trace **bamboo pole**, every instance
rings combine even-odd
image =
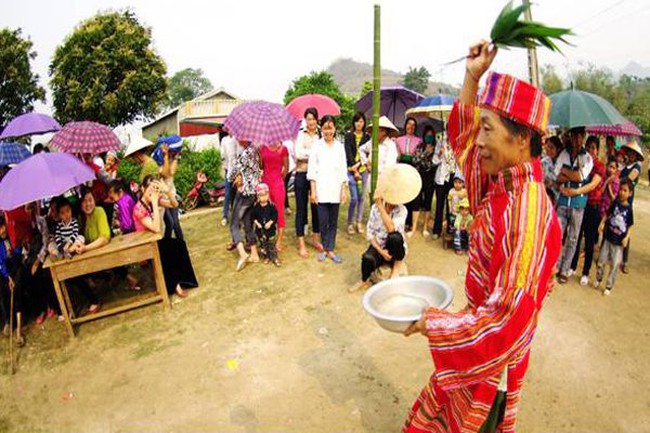
[[[371,182],[371,198],[374,197],[378,176],[378,139],[379,119],[381,96],[381,77],[380,54],[380,5],[374,5],[374,68],[373,91],[372,122],[372,159]]]
[[[537,48],[533,47],[528,49],[528,58],[529,76],[529,80],[532,85],[536,87],[540,87],[539,78],[539,70],[536,49]],[[529,6],[525,9],[524,14],[525,20],[531,22],[532,20],[532,13],[530,9],[530,0],[522,0],[523,4]]]

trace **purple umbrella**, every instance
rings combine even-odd
[[[300,121],[296,118],[280,104],[271,103],[263,101],[252,101],[240,105],[233,109],[224,124],[230,134],[239,140],[248,141],[258,144],[273,144],[288,140],[294,139],[298,133],[300,126]]]
[[[41,152],[21,162],[7,173],[0,183],[0,210],[12,210],[28,203],[59,195],[72,188],[81,184],[95,179],[95,174],[91,168],[72,155],[63,153],[51,153]]]
[[[407,109],[415,106],[424,96],[407,88],[400,86],[381,87],[380,116],[387,116],[398,128],[402,128],[406,117],[405,113]],[[354,104],[358,110],[365,113],[366,118],[370,119],[372,115],[373,91],[370,91]]]
[[[116,151],[122,147],[121,143],[112,129],[107,126],[95,122],[87,121],[80,121],[78,122],[69,122],[58,132],[53,137],[50,144],[63,152],[70,153],[89,153],[94,155],[109,151]]]
[[[0,135],[0,139],[11,137],[17,137],[35,134],[40,134],[59,131],[61,128],[60,124],[53,118],[47,114],[39,113],[29,113],[18,116],[8,123]]]

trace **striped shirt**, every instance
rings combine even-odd
[[[507,370],[507,397],[504,417],[496,431],[509,433],[514,431],[522,384],[527,369],[531,343],[543,303],[552,286],[552,278],[561,248],[561,231],[555,211],[544,187],[540,159],[507,168],[491,179],[482,172],[476,139],[479,131],[478,108],[456,102],[448,123],[449,136],[459,166],[465,177],[471,211],[475,218],[470,228],[469,256],[465,287],[468,304],[463,310],[455,313],[431,308],[426,311],[426,332],[432,357],[436,369],[409,413],[403,433],[443,432],[478,432],[485,420],[494,401],[502,374]]]
[[[55,241],[57,246],[59,250],[62,250],[65,245],[69,243],[74,243],[79,236],[79,226],[78,222],[76,218],[71,218],[70,222],[66,224],[62,221],[58,222],[56,227],[55,234]]]

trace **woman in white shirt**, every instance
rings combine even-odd
[[[436,204],[433,233],[433,239],[438,239],[442,233],[443,223],[450,211],[447,204],[447,199],[449,192],[452,187],[452,181],[456,168],[456,161],[452,150],[447,141],[443,139],[437,145],[433,158],[433,163],[438,166],[435,176],[435,188]]]
[[[379,120],[379,124],[378,141],[379,145],[378,152],[378,174],[379,176],[386,167],[397,164],[398,154],[397,148],[395,142],[391,139],[391,135],[396,135],[399,131],[386,116],[381,116]],[[372,141],[369,141],[359,147],[360,160],[367,168],[370,172],[372,168],[371,160],[372,158]],[[368,128],[373,127],[370,124]]]
[[[340,204],[347,200],[347,163],[345,151],[343,144],[335,139],[336,126],[334,117],[326,114],[321,121],[321,131],[323,138],[316,143],[311,150],[307,175],[311,188],[311,202],[318,205],[318,214],[324,251],[317,257],[322,263],[327,257],[337,264],[341,263],[341,258],[335,252],[336,235],[338,218]]]
[[[321,133],[318,128],[318,111],[314,108],[306,108],[304,116],[306,124],[306,128],[300,131],[293,146],[293,158],[295,162],[295,171],[294,186],[296,206],[295,225],[299,248],[299,255],[304,258],[308,257],[304,239],[305,227],[308,222],[308,213],[309,193],[310,187],[307,179],[307,175],[309,163],[309,157],[312,147],[321,137]],[[311,205],[313,242],[316,249],[322,252],[323,247],[320,241],[320,231],[318,215],[318,205],[313,203]]]

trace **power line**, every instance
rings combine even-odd
[[[591,21],[599,16],[620,5],[626,2],[628,0],[620,0],[615,3],[609,6],[592,16],[580,22],[573,27],[576,28],[574,27],[579,27]]]

